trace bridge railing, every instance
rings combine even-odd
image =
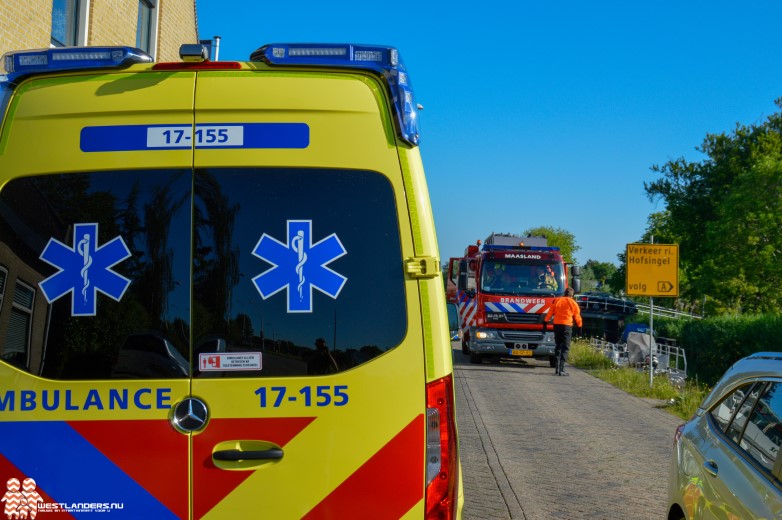
[[[654,309],[654,315],[678,319],[680,318],[695,319],[702,319],[702,316],[681,311],[655,306]],[[652,308],[648,305],[640,304],[636,304],[639,313],[650,314]]]
[[[658,364],[655,370],[655,374],[667,374],[670,380],[676,384],[680,384],[686,379],[687,369],[687,361],[684,349],[663,338],[659,338],[654,344],[652,350]],[[601,352],[619,367],[628,366],[635,366],[644,370],[644,363],[631,363],[631,357],[626,343],[613,343],[597,338],[590,338],[591,347]],[[645,355],[648,359],[648,348]]]

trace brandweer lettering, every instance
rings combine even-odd
[[[63,410],[67,411],[112,410],[125,410],[132,408],[143,410],[153,409],[171,409],[171,388],[142,388],[132,392],[126,389],[110,389],[106,391],[91,388],[82,399],[74,396],[72,390],[43,390],[39,393],[33,390],[7,391],[0,395],[0,412],[27,411],[34,411],[39,408],[48,411],[56,411]]]
[[[519,298],[505,297],[500,298],[500,303],[512,303],[535,304],[543,304],[547,302],[543,299]]]

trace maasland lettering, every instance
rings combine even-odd
[[[504,258],[525,259],[540,259],[543,257],[540,255],[529,254],[513,253],[507,253]]]
[[[0,395],[0,412],[14,412],[18,406],[18,411],[35,411],[39,406],[46,411],[55,411],[62,410],[69,411],[110,410],[126,410],[130,407],[143,410],[154,409],[171,409],[171,388],[143,388],[131,393],[128,389],[110,389],[101,396],[101,391],[94,389],[89,389],[83,400],[75,399],[72,390],[42,390],[39,397],[38,392],[31,390],[22,390],[18,392],[11,390]]]

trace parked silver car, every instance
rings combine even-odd
[[[668,495],[669,501],[668,520],[719,519],[738,520],[782,517],[782,484],[780,477],[782,458],[777,456],[782,442],[782,352],[765,352],[751,355],[735,363],[722,377],[705,399],[693,417],[676,430],[669,479]]]

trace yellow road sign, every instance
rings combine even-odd
[[[679,292],[678,273],[678,244],[649,244],[636,243],[627,245],[626,254],[627,273],[626,278],[626,294],[634,296],[650,296],[677,297]]]

